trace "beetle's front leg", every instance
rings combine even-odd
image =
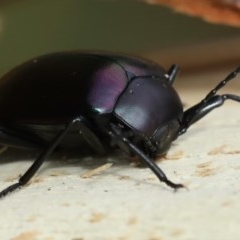
[[[112,124],[111,129],[108,133],[115,143],[121,148],[123,147],[121,146],[127,146],[130,151],[131,152],[138,156],[142,163],[151,169],[156,176],[157,176],[159,180],[163,182],[175,190],[186,187],[182,184],[178,184],[174,183],[168,179],[164,172],[158,166],[154,161],[150,158],[129,139],[130,138],[125,135],[127,134],[122,134],[121,131],[116,125]]]
[[[196,105],[185,111],[183,117],[179,131],[179,135],[184,134],[189,127],[196,122],[202,118],[210,112],[216,108],[222,106],[226,100],[231,100],[235,101],[240,102],[240,96],[229,94],[225,94],[223,95],[215,95],[213,96],[205,102],[202,102]]]
[[[184,134],[190,126],[202,118],[214,109],[223,105],[226,100],[230,100],[238,102],[240,102],[240,96],[231,94],[216,95],[217,92],[221,89],[229,82],[235,78],[240,72],[240,66],[232,72],[214,88],[206,95],[204,99],[197,104],[192,107],[191,107],[184,112],[182,120],[180,123],[179,135]]]

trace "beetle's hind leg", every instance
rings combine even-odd
[[[27,183],[29,182],[29,181],[34,175],[41,166],[46,159],[53,151],[59,143],[61,141],[71,128],[76,122],[80,122],[82,120],[79,118],[77,118],[73,120],[67,125],[66,125],[65,129],[60,132],[52,141],[47,149],[43,151],[40,155],[34,162],[26,172],[20,178],[17,183],[11,185],[2,191],[0,193],[0,198],[4,197],[5,196],[9,193],[21,187]]]
[[[23,133],[23,132],[12,129],[6,127],[0,126],[0,144],[13,147],[20,148],[34,149],[38,149],[44,146],[44,145],[43,141],[42,141],[35,136],[30,135],[32,134]]]

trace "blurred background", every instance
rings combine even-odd
[[[221,108],[208,115],[179,140],[175,142],[166,158],[159,162],[171,180],[185,184],[190,189],[173,194],[165,186],[161,187],[157,180],[148,169],[131,167],[123,159],[111,158],[114,166],[95,178],[81,179],[80,175],[106,162],[105,158],[96,159],[88,158],[79,161],[79,157],[69,159],[68,154],[56,156],[56,161],[49,161],[28,187],[1,202],[1,206],[5,213],[0,216],[0,239],[88,239],[166,239],[171,240],[202,239],[206,240],[219,239],[239,239],[240,201],[239,127],[240,123],[239,104],[230,101]],[[139,0],[0,0],[0,76],[22,62],[39,55],[57,51],[97,49],[130,53],[155,60],[166,68],[175,63],[181,66],[181,75],[175,86],[186,108],[200,101],[207,92],[240,63],[240,28],[208,23],[199,18],[190,17],[160,5],[153,5]],[[11,150],[1,157],[0,191],[28,168],[33,159],[32,154],[15,152]],[[240,3],[236,0],[168,0],[170,4],[179,3],[199,4],[202,11],[202,3],[225,2]],[[239,95],[240,77],[237,77],[230,90],[224,87],[223,92]],[[144,0],[151,2],[168,2],[161,0]],[[209,19],[210,11],[205,19]],[[234,9],[235,14],[240,14]]]
[[[240,50],[239,46],[240,36],[240,28],[207,23],[199,18],[194,18],[178,13],[171,9],[157,5],[151,5],[140,1],[114,0],[43,0],[39,1],[27,0],[10,0],[6,1],[0,0],[0,76],[18,64],[35,56],[56,51],[79,49],[93,49],[126,52],[152,59],[167,68],[173,63],[180,64],[183,74],[214,68],[240,64]]]

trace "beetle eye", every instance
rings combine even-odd
[[[168,133],[168,126],[166,125],[164,126],[163,126],[159,128],[154,132],[153,139],[155,143],[161,141],[161,140],[166,138]]]
[[[167,150],[169,149],[171,144],[173,140],[175,140],[178,135],[179,124],[178,121],[177,121],[173,120],[175,121],[170,121],[166,124],[158,128],[154,133],[152,139],[154,145],[157,145],[157,155],[160,155],[166,153]]]

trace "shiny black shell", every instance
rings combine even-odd
[[[50,54],[35,58],[20,65],[1,78],[0,85],[0,125],[24,131],[35,132],[36,135],[44,135],[42,130],[51,130],[51,139],[58,130],[56,126],[63,125],[80,115],[91,121],[96,127],[100,124],[107,124],[113,117],[133,130],[146,136],[151,137],[160,126],[173,119],[177,120],[181,117],[183,112],[182,105],[177,93],[167,81],[166,71],[158,65],[152,62],[131,56],[97,52],[64,52]],[[50,137],[43,136],[47,139]]]
[[[90,116],[101,114],[111,113],[118,98],[127,85],[130,77],[130,73],[138,76],[151,75],[164,75],[164,70],[153,64],[150,64],[146,61],[133,58],[133,57],[92,53],[67,52],[46,55],[31,60],[17,67],[1,78],[0,84],[0,121],[34,123],[54,123],[65,122],[70,119],[79,114]]]

